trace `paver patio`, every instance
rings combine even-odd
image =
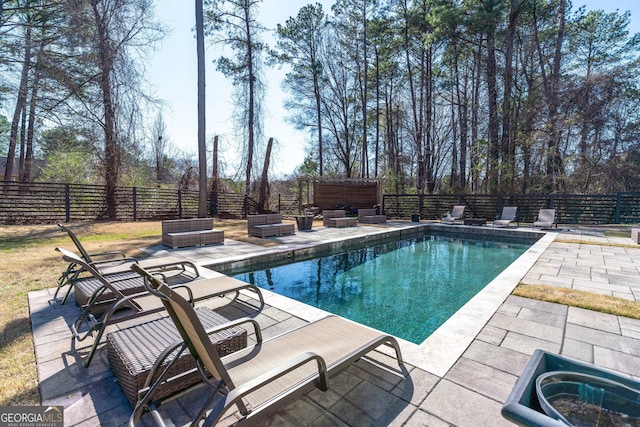
[[[499,303],[495,303],[486,295],[479,297],[477,305],[493,307],[488,314],[473,313],[449,328],[448,332],[419,346],[404,342],[405,371],[400,371],[387,353],[374,352],[331,379],[329,392],[313,391],[264,421],[262,425],[305,426],[378,426],[384,425],[431,426],[507,426],[512,424],[501,416],[500,409],[534,350],[538,348],[591,363],[629,375],[640,373],[640,321],[561,305],[512,296],[504,290],[520,282],[570,287],[636,299],[640,293],[640,247],[609,247],[610,243],[631,245],[631,239],[610,239],[598,230],[563,230],[555,242],[556,233],[549,234],[547,243],[532,250],[500,276],[497,284],[492,283],[487,292],[497,294]],[[29,298],[42,404],[65,406],[65,425],[126,425],[132,410],[108,367],[105,348],[100,348],[90,368],[83,368],[81,359],[88,346],[82,343],[71,344],[69,324],[79,309],[70,304],[62,306],[52,301],[53,289],[29,293]],[[359,227],[335,230],[322,228],[275,239],[280,245],[267,248],[226,240],[225,245],[172,251],[173,255],[188,257],[202,265],[220,263],[322,243],[337,242],[356,236],[370,236],[391,229],[402,230],[416,225],[408,223],[388,223],[387,227]],[[266,291],[267,306],[260,312],[229,300],[217,298],[207,303],[229,319],[251,315],[260,323],[267,338],[321,317],[323,312]],[[203,394],[196,393],[165,406],[162,410],[178,426],[188,424]],[[594,244],[564,243],[559,240],[590,241]],[[161,254],[167,248],[147,248],[152,253]],[[148,414],[142,419],[145,426],[154,424]],[[227,424],[237,419],[232,415],[226,419]],[[476,310],[471,303],[467,310]]]

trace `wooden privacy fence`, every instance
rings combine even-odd
[[[19,183],[11,181],[0,182],[0,224],[18,224],[51,223],[108,219],[105,201],[105,186],[46,183]],[[117,209],[116,220],[126,221],[186,218],[198,217],[198,191],[169,189],[149,187],[117,187]],[[248,214],[257,213],[247,201],[243,194],[231,193],[219,193],[213,196],[209,195],[208,211],[211,215],[228,218],[244,218]],[[286,214],[297,214],[298,199],[279,196],[277,210]]]
[[[91,185],[3,182],[0,186],[0,222],[4,224],[37,223],[48,223],[93,220],[107,219],[104,186]],[[128,220],[170,219],[197,216],[198,209],[198,193],[191,191],[180,191],[158,188],[118,187],[117,192],[117,220]]]
[[[521,222],[531,222],[541,208],[556,208],[559,223],[570,224],[640,224],[640,191],[611,195],[479,195],[463,194],[441,195],[393,194],[383,196],[383,210],[389,219],[410,219],[412,214],[420,214],[423,219],[439,219],[455,205],[463,203],[466,207],[466,216],[493,220],[501,211],[503,206],[518,206],[517,219]],[[106,215],[105,190],[103,186],[47,183],[20,183],[3,180],[0,184],[0,224],[49,223],[109,219]],[[150,187],[118,187],[117,194],[118,203],[116,220],[124,221],[193,218],[198,216],[198,192],[194,190],[181,190]],[[254,202],[242,194],[232,193],[218,193],[208,200],[208,212],[213,216],[228,218],[245,218],[247,214],[258,213]],[[272,202],[271,210],[286,215],[299,214],[299,202],[295,195],[277,195],[277,199]]]
[[[466,205],[465,216],[493,220],[501,213],[503,206],[517,206],[517,220],[521,222],[532,222],[541,208],[555,208],[558,222],[562,224],[583,224],[587,225],[608,224],[633,224],[640,223],[640,192],[626,192],[612,195],[589,195],[567,194],[537,195],[489,195],[455,194],[442,195],[428,194],[421,195],[409,194],[383,195],[383,211],[389,218],[410,219],[412,214],[420,214],[422,219],[439,219],[452,209],[453,205]]]

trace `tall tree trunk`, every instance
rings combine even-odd
[[[104,135],[105,141],[104,162],[106,209],[107,218],[115,219],[117,215],[117,187],[119,176],[120,154],[118,142],[115,107],[113,98],[111,74],[114,66],[114,54],[109,35],[109,31],[107,22],[109,18],[103,15],[99,8],[98,1],[92,3],[97,32],[98,44],[97,48],[99,57],[100,75],[99,83],[102,96],[102,103],[104,110]]]
[[[21,113],[20,128],[20,147],[18,157],[18,161],[19,165],[18,170],[18,178],[21,182],[24,171],[24,163],[26,147],[27,133],[27,105],[26,102]]]
[[[560,0],[558,7],[557,18],[557,28],[554,54],[550,74],[545,69],[546,62],[542,53],[542,47],[538,35],[537,22],[534,26],[534,34],[536,41],[543,82],[548,109],[548,128],[546,164],[546,175],[547,177],[546,188],[548,192],[558,192],[561,167],[561,159],[559,149],[561,134],[558,111],[559,107],[559,93],[560,71],[562,56],[562,45],[564,37],[566,0]],[[535,18],[535,8],[534,10],[534,20]]]
[[[463,191],[465,190],[467,183],[467,171],[466,167],[467,163],[468,126],[468,108],[466,96],[461,84],[458,57],[458,45],[457,40],[454,40],[454,67],[455,89],[455,98],[458,108],[459,136],[459,146],[460,150],[459,167],[459,179],[458,186]]]
[[[24,111],[28,92],[28,78],[30,69],[32,36],[32,29],[30,25],[26,25],[26,29],[24,37],[24,53],[21,76],[16,104],[11,125],[9,143],[7,155],[6,167],[4,173],[4,180],[7,181],[11,179],[11,175],[14,168],[15,157],[21,113]]]
[[[218,212],[219,184],[218,154],[218,143],[219,137],[215,134],[213,144],[212,163],[212,174],[211,197],[211,206],[210,211],[212,215],[216,215]]]
[[[205,85],[206,79],[203,18],[203,0],[196,0],[195,4],[196,34],[197,70],[197,94],[198,136],[199,170],[199,196],[198,217],[207,217],[207,196],[206,191],[207,187],[206,168],[206,96]]]
[[[363,75],[362,82],[362,122],[362,143],[361,178],[369,178],[368,151],[367,126],[368,100],[368,50],[367,27],[367,12],[366,14],[367,5],[365,0],[362,5],[363,45],[363,67],[362,71]]]
[[[557,24],[558,27],[551,79],[551,92],[549,98],[550,137],[548,150],[547,170],[547,174],[549,178],[549,187],[552,192],[558,191],[560,187],[561,169],[560,141],[561,137],[559,110],[560,73],[562,56],[562,47],[564,36],[565,22],[566,0],[561,0],[558,7]]]
[[[458,167],[458,127],[456,123],[455,100],[454,102],[453,91],[450,102],[451,116],[451,123],[452,135],[451,139],[452,143],[451,160],[450,186],[453,192],[459,192],[460,190],[459,186]]]
[[[434,163],[433,140],[432,134],[433,132],[433,121],[435,113],[434,104],[434,96],[433,65],[432,61],[433,55],[433,48],[429,45],[426,50],[425,55],[425,62],[424,66],[425,70],[425,79],[423,83],[426,91],[425,98],[425,109],[424,116],[426,119],[424,137],[425,135],[425,158],[426,168],[425,172],[426,182],[426,187],[429,193],[432,193],[435,189]]]
[[[378,52],[376,48],[375,55],[375,81],[376,101],[375,124],[375,145],[374,168],[374,177],[378,179],[379,171],[379,155],[380,133],[380,116],[381,112],[380,99],[380,77],[379,68],[380,66]]]
[[[487,172],[487,179],[490,193],[495,193],[499,191],[499,176],[498,172],[499,164],[499,124],[497,102],[498,93],[497,92],[497,68],[495,52],[495,35],[492,27],[486,34],[487,40],[487,66],[486,75],[487,79],[488,99],[489,120],[488,124],[489,150],[489,154]]]
[[[411,102],[411,110],[413,122],[413,139],[417,162],[416,186],[419,193],[424,192],[425,182],[425,165],[423,141],[423,109],[424,97],[422,96],[424,77],[424,45],[420,50],[420,61],[418,90],[416,89],[414,80],[416,72],[411,60],[411,40],[409,32],[410,22],[410,15],[409,8],[406,1],[403,4],[404,15],[403,32],[406,64]],[[420,95],[417,94],[419,88]]]
[[[478,47],[474,54],[475,59],[474,64],[474,70],[472,98],[471,121],[471,134],[472,148],[471,159],[472,181],[472,192],[480,192],[480,169],[481,149],[479,137],[479,118],[478,114],[479,108],[481,71],[481,43],[478,43]]]
[[[247,38],[247,56],[249,97],[248,102],[248,124],[247,159],[245,183],[245,194],[249,194],[250,190],[253,159],[254,154],[255,140],[255,75],[253,55],[254,54],[252,42],[250,19],[250,11],[248,2],[245,2],[244,11],[244,21]]]
[[[21,182],[27,182],[31,181],[31,173],[33,157],[33,147],[34,131],[36,115],[36,108],[38,96],[38,92],[41,75],[40,71],[41,67],[40,55],[38,55],[34,69],[34,77],[33,86],[31,90],[31,98],[29,104],[29,115],[25,143],[26,141],[26,147],[24,155],[24,167],[21,172]],[[42,44],[41,46],[40,53],[42,53]]]
[[[313,82],[315,102],[316,114],[316,118],[318,137],[318,150],[319,172],[319,176],[322,177],[324,169],[323,163],[323,139],[322,116],[322,102],[320,86],[318,72],[314,68],[313,75]]]
[[[515,184],[515,147],[514,134],[512,130],[513,116],[512,96],[513,78],[513,55],[516,27],[521,5],[521,0],[511,0],[508,23],[505,42],[505,60],[503,106],[502,140],[501,144],[502,152],[502,163],[500,180],[502,192],[513,192]]]
[[[273,138],[269,138],[266,151],[264,164],[260,182],[258,202],[258,209],[261,213],[269,210],[269,206],[270,188],[268,178],[268,173],[270,162],[270,157],[273,144]]]

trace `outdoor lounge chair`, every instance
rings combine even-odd
[[[493,221],[493,227],[510,227],[511,222],[516,222],[516,217],[517,207],[503,207],[501,215],[497,219]]]
[[[463,220],[463,218],[465,207],[464,205],[457,205],[453,207],[453,210],[444,217],[443,217],[441,221],[442,223],[453,224],[462,220]]]
[[[403,374],[405,372],[398,343],[394,337],[339,317],[332,315],[264,341],[257,323],[249,318],[244,320],[252,323],[256,334],[256,344],[221,358],[209,339],[192,306],[183,298],[159,279],[147,273],[148,284],[165,305],[187,347],[198,363],[198,370],[205,385],[211,388],[202,408],[193,421],[193,425],[198,425],[204,418],[204,425],[215,425],[234,405],[239,410],[240,416],[236,425],[245,423],[251,426],[261,416],[266,416],[315,387],[327,391],[329,378],[381,345],[386,344],[393,348]],[[149,409],[157,423],[163,419],[155,405],[143,397],[138,403],[130,419],[130,426],[137,425],[143,412]],[[133,265],[133,270],[146,274],[140,266]],[[243,319],[239,319],[229,325],[237,326]],[[206,377],[205,370],[212,374],[213,380]]]
[[[140,263],[146,268],[161,271],[165,274],[178,275],[187,280],[192,280],[199,277],[199,272],[195,264],[182,258],[169,256],[161,257],[152,257],[145,259],[140,259],[128,257],[122,251],[114,251],[89,254],[72,230],[61,224],[57,225],[69,235],[83,260],[92,265],[103,275],[118,275],[119,279],[140,276],[129,268],[132,263]],[[62,305],[66,302],[75,282],[81,279],[86,270],[75,263],[69,263],[67,267],[57,280],[58,287],[54,295],[55,300],[61,288],[68,284],[68,289],[62,300]],[[139,285],[135,292],[140,292],[144,290],[139,280]]]
[[[75,254],[62,248],[56,248],[62,255],[66,262],[75,263],[92,275],[101,285],[82,308],[82,311],[71,326],[73,340],[82,341],[95,333],[94,341],[85,362],[85,367],[89,365],[108,324],[109,325],[165,310],[163,304],[155,297],[149,294],[144,284],[146,278],[137,273],[134,280],[142,282],[144,291],[127,295],[122,292],[122,283],[132,279],[128,278],[114,280],[113,276],[105,276],[98,272],[92,265],[87,263]],[[261,291],[254,285],[226,276],[214,277],[216,278],[194,280],[188,283],[172,286],[172,288],[186,296],[192,304],[198,301],[235,292],[234,301],[238,299],[241,290],[251,290],[257,294],[260,305],[256,307],[249,303],[253,308],[262,309],[264,301]],[[101,295],[109,291],[113,296],[109,301],[101,300]],[[155,274],[147,271],[146,274]]]
[[[538,227],[543,228],[551,228],[555,225],[556,228],[557,226],[556,213],[555,209],[540,209],[538,216],[534,219],[533,226],[534,228]]]

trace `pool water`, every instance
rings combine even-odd
[[[386,244],[236,275],[234,277],[310,305],[372,327],[417,344],[422,342],[451,316],[510,264],[529,248],[529,244],[470,240],[436,236],[427,236],[416,239]]]

